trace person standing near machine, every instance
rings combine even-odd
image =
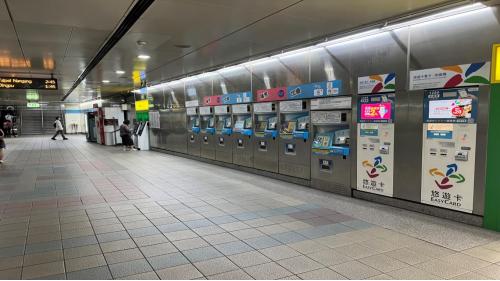
[[[0,129],[0,164],[3,164],[4,151],[6,147],[5,140],[4,141],[5,135],[4,130]]]
[[[128,120],[124,120],[122,125],[120,127],[120,136],[122,139],[122,143],[124,146],[124,151],[136,150],[133,147],[134,143],[132,137],[132,131],[129,127],[130,121]]]
[[[63,138],[63,140],[67,140],[69,138],[66,138],[63,132],[63,128],[62,124],[60,120],[60,119],[59,115],[54,122],[54,127],[56,131],[55,135],[50,139],[55,140],[56,140],[56,138],[60,133]]]

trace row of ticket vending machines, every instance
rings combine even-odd
[[[211,106],[191,107],[187,108],[188,128],[188,154],[205,158],[308,180],[317,188],[346,194],[350,193],[351,159],[350,155],[351,123],[351,97],[340,96],[328,98],[280,101]]]
[[[290,99],[293,89],[286,99],[268,101],[239,99],[233,104],[210,105],[210,100],[204,100],[204,106],[187,105],[187,152],[191,155],[306,180],[312,187],[341,194],[352,195],[352,189],[392,197],[394,193],[394,166],[395,116],[395,92],[358,95],[355,103],[349,95],[328,94],[314,99],[315,91],[312,98]],[[421,203],[472,213],[473,209],[477,114],[479,87],[471,87],[424,90],[422,136]]]

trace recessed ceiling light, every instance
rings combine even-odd
[[[103,83],[110,83],[110,81],[108,80],[102,80]]]
[[[125,71],[121,70],[116,70],[115,73],[118,74],[125,74]]]
[[[138,58],[141,59],[146,60],[150,58],[150,56],[148,55],[138,55]]]
[[[139,40],[135,42],[138,44],[136,45],[143,46],[147,44],[147,42],[145,41]]]

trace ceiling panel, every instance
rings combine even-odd
[[[61,99],[97,52],[101,46],[116,27],[135,1],[131,0],[20,0],[7,0],[17,31],[18,38],[12,26],[4,1],[0,1],[0,70],[3,76],[12,76],[37,77],[54,73],[54,77],[58,79],[59,90],[41,93],[42,98],[53,100]],[[0,90],[0,104],[6,100],[24,100],[26,90]],[[25,67],[19,65],[24,61],[23,54],[19,48],[18,37],[29,65]]]

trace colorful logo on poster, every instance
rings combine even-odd
[[[378,156],[374,158],[374,162],[370,164],[370,161],[366,160],[362,161],[362,165],[366,170],[367,175],[371,178],[375,178],[379,176],[381,174],[379,173],[384,173],[388,171],[387,167],[381,162],[383,161],[381,156]]]
[[[489,84],[489,79],[479,75],[473,75],[487,63],[484,62],[482,63],[476,63],[470,64],[464,72],[463,66],[459,65],[443,67],[440,68],[443,70],[449,71],[457,73],[447,81],[444,86],[446,88],[450,88],[458,86],[463,82],[471,84]]]
[[[368,120],[386,120],[391,119],[391,104],[390,102],[387,102],[383,103],[377,103],[365,104],[361,104],[361,119]]]
[[[435,183],[439,189],[449,189],[453,187],[454,186],[451,182],[452,179],[455,183],[461,183],[465,182],[465,178],[462,174],[458,173],[458,168],[457,164],[453,163],[446,166],[447,168],[446,174],[437,168],[433,168],[429,170],[430,175],[437,179],[434,179]]]
[[[395,89],[395,73],[388,73],[390,74],[380,75],[372,75],[368,76],[368,82],[371,89],[370,93],[377,93],[390,91],[394,91]],[[364,81],[360,81],[361,84]]]

